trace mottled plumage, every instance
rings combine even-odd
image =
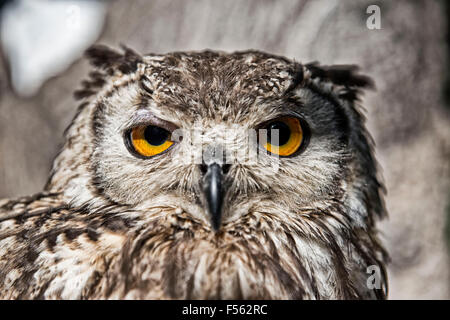
[[[378,179],[371,141],[358,106],[360,89],[372,86],[369,78],[357,74],[355,66],[321,66],[315,63],[303,65],[285,58],[256,51],[229,53],[208,51],[140,55],[126,48],[120,53],[103,46],[95,46],[86,52],[95,69],[74,97],[83,100],[74,119],[65,133],[65,145],[55,160],[50,178],[43,192],[30,197],[0,200],[0,297],[9,299],[60,298],[68,299],[105,298],[195,299],[199,298],[250,299],[331,299],[384,298],[387,288],[384,266],[387,256],[377,238],[376,221],[385,216],[382,198],[383,188]],[[192,142],[185,138],[162,154],[144,159],[130,153],[124,140],[128,128],[153,116],[182,129],[203,128],[204,146],[228,129],[234,142],[226,146],[229,153],[240,150],[244,130],[255,128],[266,121],[287,114],[300,116],[308,125],[310,133],[308,144],[300,154],[283,158],[266,155],[255,164],[233,163],[224,172],[224,184],[227,190],[219,229],[215,230],[204,204],[201,181],[204,174],[201,165],[182,161],[183,151],[192,150]],[[367,287],[367,266],[378,265],[382,271],[381,288],[372,290]],[[275,164],[279,166],[279,171],[269,169]]]

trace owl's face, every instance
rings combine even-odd
[[[93,130],[93,155],[95,183],[108,199],[142,208],[159,202],[180,208],[209,226],[215,216],[220,215],[223,225],[256,209],[294,215],[302,208],[310,207],[314,203],[335,197],[342,191],[342,181],[351,152],[346,142],[349,132],[345,113],[330,101],[312,90],[295,83],[304,71],[294,63],[262,54],[247,53],[234,55],[197,54],[174,56],[151,56],[145,59],[145,71],[141,79],[120,86],[109,94],[99,98],[91,119]],[[274,143],[272,134],[267,137],[279,150],[270,152],[262,142],[264,132],[278,129],[279,143]],[[220,212],[210,212],[211,200],[223,204]],[[211,154],[210,150],[223,151],[223,157]],[[210,188],[218,188],[220,194],[212,195]],[[216,186],[207,187],[212,179],[218,180]],[[217,173],[213,173],[214,162],[218,164]]]
[[[191,222],[188,226],[171,222],[166,226],[159,223],[160,234],[168,233],[167,242],[189,233],[191,249],[203,248],[197,259],[185,258],[187,242],[179,243],[181,261],[190,260],[179,273],[180,281],[196,271],[194,264],[204,254],[218,264],[223,260],[237,268],[239,259],[257,261],[264,250],[256,244],[230,258],[228,251],[218,251],[221,243],[225,246],[247,239],[268,247],[270,259],[280,260],[276,266],[269,266],[283,277],[290,273],[313,295],[319,296],[337,284],[327,284],[327,280],[356,268],[356,274],[346,276],[359,281],[369,263],[376,264],[382,251],[372,234],[375,216],[384,214],[370,141],[356,106],[359,89],[370,85],[370,79],[354,73],[355,67],[319,67],[315,64],[303,65],[280,57],[258,52],[223,53],[209,52],[141,56],[127,49],[124,55],[98,46],[88,52],[94,65],[99,69],[77,94],[78,98],[89,98],[80,107],[78,114],[68,131],[65,149],[56,160],[48,189],[61,190],[72,205],[96,208],[117,204],[143,215],[158,208],[159,216],[185,217]],[[355,297],[358,285],[336,289]],[[318,285],[305,275],[315,272],[319,275]],[[290,284],[286,283],[275,291],[283,293]],[[260,281],[256,277],[247,279],[248,283]],[[280,250],[275,256],[274,247]],[[313,286],[319,287],[314,294]]]

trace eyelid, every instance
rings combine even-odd
[[[140,126],[146,126],[151,125],[155,126],[160,127],[172,133],[174,130],[178,129],[178,126],[168,121],[161,119],[157,117],[153,114],[145,110],[137,113],[135,118],[132,121],[130,126],[128,126],[128,129],[133,128]]]
[[[263,129],[273,122],[274,122],[280,119],[285,118],[292,117],[296,118],[300,118],[295,114],[281,114],[277,116],[263,122],[257,125],[256,129]]]
[[[290,110],[285,110],[282,112],[272,115],[272,117],[266,120],[259,124],[258,124],[257,128],[261,128],[269,124],[270,123],[275,121],[281,118],[294,117],[294,118],[303,119],[305,118],[303,113],[296,110],[292,110],[288,109]]]

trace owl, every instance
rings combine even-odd
[[[119,50],[96,44],[85,52],[93,70],[74,95],[81,102],[73,120],[65,132],[65,144],[55,159],[44,191],[31,196],[0,200],[0,299],[384,299],[387,294],[386,264],[389,258],[379,239],[375,223],[386,216],[383,201],[384,190],[373,154],[373,143],[365,127],[360,102],[362,90],[374,85],[352,65],[322,66],[315,62],[304,64],[260,51],[227,52],[209,51],[142,55],[124,46]],[[375,286],[368,280],[375,276]]]

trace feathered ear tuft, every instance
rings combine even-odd
[[[94,45],[87,50],[86,50],[85,54],[88,59],[92,65],[109,73],[113,73],[116,69],[120,70],[123,74],[128,74],[136,71],[138,63],[142,62],[141,56],[131,49],[122,44],[121,47],[124,52],[120,53],[104,45]]]
[[[75,99],[78,100],[94,95],[106,82],[106,77],[110,76],[119,71],[123,74],[129,74],[134,72],[138,69],[138,64],[142,62],[142,57],[136,52],[122,44],[121,47],[123,54],[104,45],[94,45],[86,50],[85,54],[91,65],[98,69],[89,74],[89,79],[82,82],[82,88],[74,92]]]
[[[334,85],[343,87],[339,91],[339,97],[346,100],[353,100],[357,99],[361,89],[375,89],[375,85],[373,81],[370,77],[363,75],[357,73],[360,68],[356,65],[341,65],[321,66],[316,62],[315,62],[304,65],[311,73],[311,79],[318,78],[324,81],[332,82]]]

